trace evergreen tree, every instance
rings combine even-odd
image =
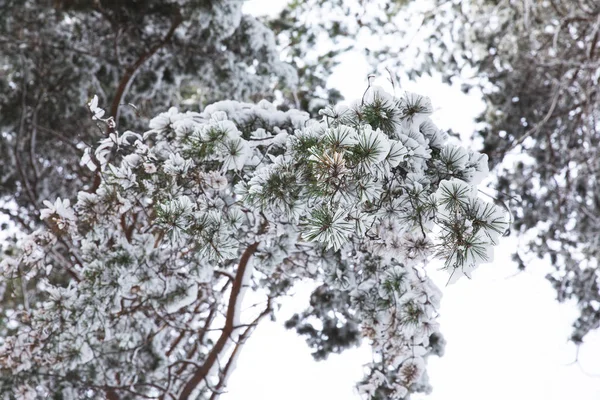
[[[273,33],[253,17],[241,13],[243,2],[236,0],[128,0],[124,1],[104,0],[0,0],[0,87],[0,177],[0,203],[2,214],[10,216],[20,229],[29,232],[36,228],[42,201],[50,197],[72,197],[84,185],[93,186],[92,177],[78,162],[84,149],[105,136],[105,132],[93,128],[86,116],[85,104],[97,93],[116,125],[125,124],[131,128],[142,128],[150,117],[169,106],[192,105],[198,110],[215,101],[227,98],[242,100],[267,97],[277,84],[293,88],[297,79],[292,67],[280,61]]]
[[[600,146],[597,121],[600,116],[600,104],[597,91],[600,83],[600,2],[585,0],[528,1],[524,2],[475,0],[460,3],[436,0],[436,6],[427,22],[431,32],[428,50],[415,71],[439,70],[450,80],[461,82],[466,91],[474,87],[481,91],[487,109],[479,118],[482,127],[475,138],[483,141],[482,152],[488,155],[491,165],[496,167],[497,199],[510,205],[515,220],[514,229],[524,237],[532,238],[513,256],[522,269],[533,256],[546,259],[556,270],[547,276],[557,291],[558,301],[575,299],[581,312],[574,324],[572,340],[580,344],[587,333],[600,327],[600,271],[597,266],[600,255],[597,243],[597,217],[600,207],[597,185],[600,175],[598,152]]]
[[[405,398],[409,393],[429,390],[425,368],[428,355],[442,353],[443,343],[436,320],[440,292],[426,275],[425,265],[435,256],[443,259],[451,281],[469,274],[479,263],[491,261],[491,249],[508,227],[503,209],[478,197],[476,186],[487,173],[487,157],[449,143],[427,116],[433,111],[428,99],[409,93],[397,100],[375,87],[351,107],[325,108],[317,120],[298,110],[281,111],[265,100],[255,104],[226,101],[214,103],[199,113],[172,109],[153,118],[146,133],[118,130],[94,97],[89,104],[92,119],[109,135],[85,151],[82,162],[98,184],[80,191],[75,199],[46,200],[40,216],[47,226],[24,238],[0,266],[2,281],[18,305],[5,311],[11,320],[1,329],[0,362],[0,394],[28,400],[51,395],[57,398],[216,398],[224,389],[242,345],[260,320],[271,314],[280,297],[301,278],[320,284],[306,317],[328,307],[339,312],[340,320],[329,323],[323,333],[335,332],[347,342],[341,346],[322,340],[313,341],[319,358],[363,337],[373,346],[373,360],[359,390],[368,398]],[[264,302],[249,312],[241,313],[242,298],[248,290],[264,294]],[[302,335],[299,316],[293,323]]]
[[[324,83],[340,56],[350,49],[364,51],[374,72],[397,81],[404,77],[416,78],[425,74],[441,74],[445,83],[460,83],[464,91],[482,96],[486,109],[478,120],[480,128],[474,138],[495,168],[497,201],[511,209],[515,223],[515,232],[524,237],[533,237],[513,256],[523,269],[533,255],[547,259],[556,269],[548,277],[557,291],[558,300],[575,299],[582,313],[574,325],[572,340],[579,344],[588,332],[600,327],[600,279],[595,222],[600,202],[596,189],[598,178],[598,147],[597,122],[600,110],[597,89],[600,79],[600,58],[598,49],[600,4],[589,0],[511,1],[471,0],[467,1],[437,0],[415,2],[387,0],[365,2],[360,0],[312,0],[301,2],[293,1],[271,25],[287,50],[287,61],[309,72],[310,81],[315,82],[315,75]],[[324,103],[328,95],[323,90],[317,99],[303,97],[303,85],[309,81],[301,72],[299,95],[306,110]]]

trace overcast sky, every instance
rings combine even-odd
[[[431,357],[428,369],[434,391],[430,396],[418,395],[413,399],[442,400],[450,399],[471,400],[600,400],[600,332],[589,335],[580,349],[578,363],[573,363],[577,354],[575,346],[568,341],[572,323],[577,314],[575,304],[560,304],[555,301],[555,292],[543,276],[549,271],[548,262],[531,258],[527,271],[519,273],[510,256],[517,246],[516,238],[506,238],[495,251],[495,262],[483,265],[475,272],[472,280],[463,279],[451,286],[445,287],[447,275],[431,265],[427,272],[443,290],[440,320],[441,330],[447,340],[446,353],[443,358]],[[222,400],[359,400],[353,386],[363,375],[362,365],[369,361],[370,351],[367,344],[317,363],[312,360],[309,349],[302,338],[281,327],[286,318],[306,307],[312,286],[304,284],[295,289],[294,294],[283,306],[277,322],[266,321],[261,324],[243,349],[235,371],[229,382],[228,393],[222,396]],[[474,129],[473,119],[482,108],[479,97],[463,95],[458,88],[448,87],[435,79],[427,79],[415,84],[406,83],[403,89],[430,96],[436,111],[431,117],[440,128],[456,130],[467,137]],[[366,86],[367,64],[357,55],[348,55],[329,83],[350,100],[360,98]],[[246,3],[246,11],[259,14],[274,13],[282,7],[286,0],[251,0]]]

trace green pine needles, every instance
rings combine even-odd
[[[358,103],[324,109],[317,121],[296,110],[281,111],[266,101],[257,105],[226,101],[208,106],[202,114],[172,109],[154,118],[143,135],[113,131],[92,150],[86,150],[83,161],[97,177],[98,186],[80,193],[74,207],[69,200],[46,201],[40,215],[49,227],[26,238],[15,255],[2,261],[0,275],[18,291],[23,281],[35,288],[24,299],[23,320],[0,341],[0,368],[12,372],[1,376],[0,393],[10,398],[59,393],[65,399],[85,397],[211,399],[224,387],[240,346],[260,320],[271,313],[278,298],[298,281],[311,278],[328,295],[334,296],[328,304],[317,304],[303,317],[320,316],[322,331],[297,320],[292,323],[323,358],[365,338],[373,348],[373,359],[358,389],[369,399],[380,393],[401,399],[409,392],[427,386],[425,368],[427,356],[440,353],[441,341],[437,321],[440,293],[427,276],[426,266],[435,257],[441,257],[452,281],[469,274],[481,263],[491,261],[491,250],[508,226],[502,209],[477,197],[476,186],[487,173],[487,158],[453,144],[430,122],[430,100],[410,93],[398,100],[373,86]],[[266,297],[262,312],[253,306],[243,313],[242,299],[246,289]],[[96,99],[89,103],[93,118],[110,125]]]

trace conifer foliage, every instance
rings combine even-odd
[[[185,104],[199,109],[215,101],[231,98],[246,102],[255,96],[261,99],[272,93],[277,82],[292,90],[298,77],[292,67],[280,61],[273,33],[255,18],[242,12],[243,0],[2,0],[0,4],[0,155],[0,213],[9,217],[24,231],[29,233],[36,228],[42,202],[49,197],[71,197],[93,178],[78,163],[82,149],[91,146],[104,136],[87,119],[83,105],[96,93],[117,125],[124,124],[131,129],[142,129],[150,118],[169,107]]]
[[[226,101],[211,104],[201,113],[170,110],[152,119],[147,132],[117,131],[112,117],[106,118],[95,97],[89,104],[91,116],[108,135],[85,153],[82,162],[96,177],[96,184],[73,199],[46,200],[41,216],[47,226],[25,238],[13,256],[2,261],[0,274],[20,304],[10,311],[11,321],[2,331],[0,354],[0,385],[2,396],[32,399],[50,394],[66,399],[97,398],[215,399],[223,392],[241,346],[261,319],[272,314],[279,298],[297,281],[309,278],[320,285],[321,294],[343,296],[344,319],[374,348],[373,360],[359,390],[368,398],[405,398],[409,392],[429,390],[425,368],[428,355],[442,353],[443,341],[436,321],[441,294],[423,268],[436,256],[443,259],[451,281],[468,274],[479,264],[491,260],[491,248],[508,227],[502,210],[478,197],[476,186],[487,173],[487,157],[449,143],[428,117],[433,109],[428,99],[411,93],[397,99],[372,86],[352,107],[325,108],[317,120],[298,110],[281,111],[267,101],[254,104]],[[265,298],[242,314],[242,301],[247,290]]]
[[[600,3],[596,0],[558,0],[536,1],[493,0],[428,0],[414,1],[392,0],[311,0],[301,2],[293,1],[271,25],[283,44],[289,44],[288,59],[302,66],[307,55],[315,53],[314,42],[328,43],[327,52],[308,59],[316,60],[312,76],[327,77],[337,56],[350,49],[360,49],[362,42],[372,70],[388,75],[398,72],[397,79],[414,78],[429,74],[441,76],[444,82],[458,84],[472,96],[481,96],[485,109],[477,118],[478,123],[474,138],[495,168],[495,197],[512,211],[515,222],[513,232],[520,235],[522,244],[513,256],[520,269],[524,269],[537,256],[554,268],[548,277],[560,301],[575,300],[581,313],[573,324],[572,341],[580,345],[588,333],[600,328],[600,279],[597,217],[600,200],[598,193],[598,120],[600,113],[598,90],[600,82]],[[301,86],[309,80],[301,74]]]
[[[515,230],[522,234],[523,246],[515,257],[521,268],[525,268],[533,256],[543,258],[555,268],[548,276],[559,301],[576,300],[580,313],[574,324],[571,339],[579,345],[588,333],[600,327],[600,278],[597,218],[600,201],[598,194],[599,169],[598,164],[600,102],[598,92],[600,81],[600,2],[591,0],[509,1],[472,0],[461,2],[435,0],[426,24],[432,34],[427,39],[428,44],[423,63],[414,68],[421,72],[436,69],[448,79],[454,78],[465,83],[463,88],[478,87],[482,92],[486,110],[480,117],[479,139],[483,139],[483,149],[496,169],[498,197],[508,203],[515,216]]]

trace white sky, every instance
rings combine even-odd
[[[428,369],[433,390],[433,394],[413,396],[415,400],[459,399],[464,400],[571,400],[600,400],[600,333],[589,334],[579,352],[579,364],[573,364],[577,349],[568,340],[577,311],[574,304],[558,304],[555,299],[555,292],[544,277],[549,270],[548,263],[536,260],[529,261],[527,271],[515,275],[517,269],[510,256],[518,244],[515,238],[505,238],[496,250],[494,263],[482,265],[475,273],[472,280],[462,279],[455,285],[444,287],[447,276],[433,266],[427,271],[443,290],[440,322],[442,332],[447,340],[446,353],[442,358],[431,357]],[[259,326],[243,349],[223,400],[358,400],[354,385],[362,376],[362,365],[369,361],[370,351],[367,345],[332,356],[325,362],[314,362],[305,341],[292,331],[286,331],[282,325],[289,316],[304,309],[308,303],[311,285],[301,285],[279,313],[278,322],[265,321]],[[449,87],[434,79],[424,79],[417,84],[407,84],[403,89],[430,96],[436,110],[432,118],[439,127],[456,131],[468,136],[474,127],[473,119],[483,107],[477,97],[464,95],[456,88]],[[349,100],[360,98],[366,86],[367,65],[358,55],[348,55],[329,82]],[[280,10],[285,0],[251,0],[246,3],[246,11],[256,13],[273,13]]]

